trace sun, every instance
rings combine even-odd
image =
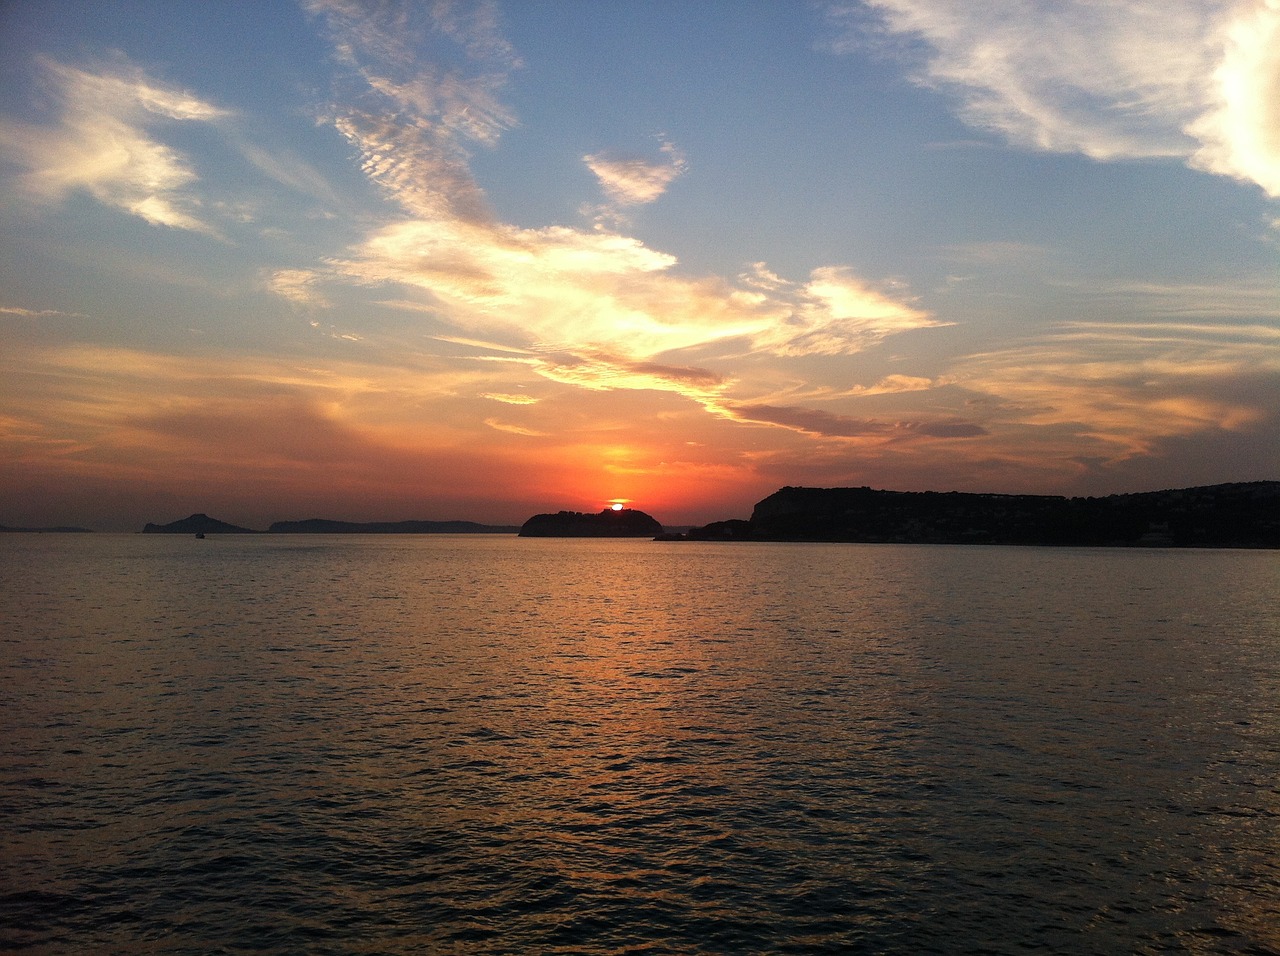
[[[610,507],[612,511],[617,512],[624,510],[624,505],[621,503],[613,503]]]

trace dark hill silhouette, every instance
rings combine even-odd
[[[253,530],[237,526],[212,518],[205,514],[200,513],[163,525],[148,523],[143,527],[143,533],[202,534],[249,534],[262,533]]]
[[[402,534],[513,534],[519,530],[513,526],[495,526],[466,521],[444,521],[412,520],[393,522],[350,522],[327,519],[315,518],[297,521],[277,521],[270,525],[268,533],[323,533]]]
[[[1098,497],[1072,498],[1056,496],[884,491],[867,488],[783,488],[757,503],[750,519],[721,521],[688,531],[684,540],[812,541],[1058,545],[1280,548],[1280,482],[1251,482]]]
[[[606,509],[597,514],[582,513],[565,511],[536,515],[527,520],[518,532],[521,537],[655,537],[664,533],[661,524],[645,512],[632,509],[613,510]]]

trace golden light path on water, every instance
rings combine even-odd
[[[4,536],[0,541],[7,591],[0,608],[0,693],[11,702],[1,717],[0,946],[110,951],[367,951],[780,952],[1265,952],[1279,948],[1280,772],[1280,565],[1274,552],[681,543],[474,536]]]

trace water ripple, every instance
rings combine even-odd
[[[190,541],[109,535],[5,539],[0,748],[0,950],[29,952],[354,953],[1280,952],[1280,616],[1280,564],[1275,554],[798,545],[657,547],[647,542],[397,537]]]

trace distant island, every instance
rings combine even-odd
[[[167,524],[146,523],[142,533],[193,534],[256,534],[261,532],[241,527],[212,518],[201,512]]]
[[[93,533],[91,529],[80,527],[63,526],[53,527],[13,527],[0,525],[0,533]]]
[[[734,541],[806,541],[829,542],[1255,548],[1280,548],[1280,482],[1264,481],[1095,497],[885,491],[868,488],[819,488],[785,487],[757,503],[750,519],[721,520],[679,535],[663,535],[659,540]]]
[[[187,534],[518,534],[524,537],[646,537],[664,541],[807,541],[822,542],[968,544],[1280,549],[1280,481],[1257,481],[1094,497],[952,492],[906,492],[857,488],[784,487],[755,504],[750,518],[721,520],[682,532],[665,532],[661,524],[643,511],[624,509],[588,513],[565,511],[535,515],[518,528],[455,520],[415,520],[384,522],[352,522],[318,518],[273,522],[266,532],[237,526],[200,513],[166,524],[146,523],[142,533]],[[0,527],[0,532],[92,532],[80,527]]]
[[[317,518],[298,521],[278,521],[271,524],[266,532],[233,525],[198,512],[186,518],[165,524],[146,523],[141,533],[192,534],[298,534],[302,533],[319,534],[515,534],[518,529],[514,526],[491,526],[468,521],[445,521],[351,522]]]
[[[663,534],[663,526],[645,512],[633,509],[605,509],[598,513],[585,513],[565,511],[535,515],[526,521],[518,533],[523,537],[643,537],[654,538]]]

